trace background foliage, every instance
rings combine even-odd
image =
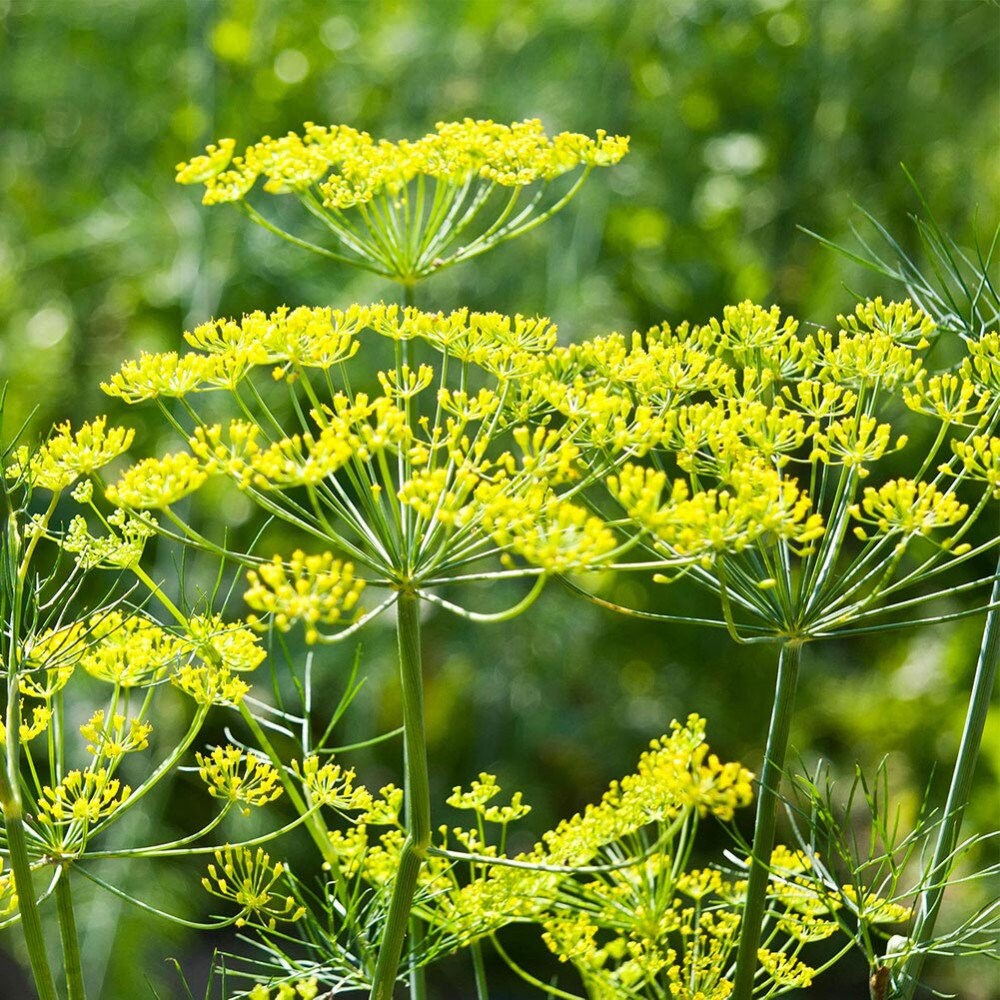
[[[202,210],[195,190],[174,186],[172,166],[221,135],[243,143],[313,122],[344,122],[390,138],[422,135],[435,121],[472,116],[506,122],[538,115],[549,129],[630,133],[633,151],[621,167],[594,175],[570,209],[526,238],[433,279],[420,290],[422,308],[469,307],[551,315],[565,339],[689,318],[700,322],[743,297],[780,305],[807,323],[829,323],[860,294],[899,294],[797,230],[799,224],[843,243],[861,217],[852,200],[871,210],[909,249],[916,235],[906,216],[918,206],[898,163],[906,162],[944,229],[963,242],[993,230],[999,206],[1000,9],[990,0],[657,0],[636,5],[596,0],[346,0],[177,0],[0,0],[0,377],[10,382],[7,435],[26,418],[34,436],[58,419],[115,410],[96,387],[126,356],[178,347],[181,331],[208,317],[288,304],[345,304],[395,295],[375,279],[314,261],[225,209]],[[709,738],[722,757],[758,766],[772,680],[767,654],[736,650],[724,635],[639,624],[593,609],[554,587],[517,625],[465,631],[452,620],[432,619],[426,625],[430,753],[443,791],[487,768],[535,804],[538,829],[595,796],[671,718],[696,710],[710,719]],[[794,741],[806,755],[873,766],[888,752],[903,810],[914,810],[935,762],[952,760],[981,623],[977,620],[808,649]],[[203,947],[101,896],[82,917],[85,952],[105,976],[102,996],[132,995],[139,967],[156,983],[170,982],[163,959],[175,955],[196,981]],[[362,649],[371,680],[348,720],[343,741],[395,727],[399,716],[389,637],[375,629]],[[984,828],[996,817],[1000,735],[995,724],[987,733],[974,821]],[[611,597],[655,607],[693,599],[681,589],[647,588],[635,578],[614,582]],[[196,913],[193,877],[157,870],[159,901]],[[357,764],[376,787],[394,768],[394,746]],[[969,1000],[990,994],[987,976],[956,986],[948,967],[930,973]],[[329,654],[331,699],[354,651]],[[865,969],[828,992],[864,991]],[[152,811],[141,822],[161,828],[176,820]],[[225,515],[234,526],[250,513],[234,508]]]

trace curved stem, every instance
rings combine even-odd
[[[773,849],[780,788],[794,705],[801,653],[801,641],[790,641],[783,645],[779,656],[777,680],[758,797],[746,903],[743,910],[732,1000],[751,1000],[757,963],[757,954],[765,908],[771,855]]]
[[[426,740],[424,728],[422,667],[420,641],[419,599],[413,592],[400,592],[397,627],[404,727],[404,752],[406,819],[407,835],[404,843],[376,964],[370,1000],[391,1000],[418,879],[430,845],[431,825]]]
[[[484,613],[474,612],[446,600],[432,593],[421,591],[419,596],[459,616],[471,621],[484,624],[505,622],[519,615],[533,604],[544,588],[548,578],[543,571],[536,579],[534,584],[525,597],[511,607],[499,612],[491,613]]]
[[[65,869],[56,886],[56,898],[61,942],[63,951],[68,1000],[85,1000],[86,996],[72,896],[69,870]]]
[[[972,780],[1000,660],[1000,613],[995,606],[1000,600],[1000,563],[991,596],[992,609],[987,616],[966,718],[934,854],[923,880],[924,887],[918,900],[916,921],[911,941],[912,951],[902,971],[899,998],[909,1000],[914,994],[926,955],[925,946],[930,943],[958,843],[963,816],[970,797]]]

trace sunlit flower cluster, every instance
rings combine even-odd
[[[258,807],[263,806],[279,797],[283,791],[280,782],[280,773],[267,761],[254,755],[248,754],[233,746],[215,747],[208,755],[196,754],[199,775],[207,786],[210,796],[234,803],[240,803],[244,815],[249,815],[251,806]]]
[[[108,499],[129,509],[164,507],[171,522],[184,528],[173,505],[215,476],[225,476],[268,512],[329,541],[330,549],[310,556],[298,551],[251,569],[245,599],[256,615],[249,620],[256,628],[269,621],[283,631],[302,621],[308,643],[337,638],[336,626],[348,627],[365,581],[436,582],[478,557],[499,556],[507,567],[546,574],[581,570],[609,562],[623,543],[605,521],[567,493],[587,475],[574,430],[531,428],[522,416],[533,408],[531,380],[554,392],[549,366],[558,356],[555,329],[547,319],[461,311],[446,315],[375,304],[346,311],[300,308],[207,323],[187,336],[200,358],[221,359],[234,352],[251,361],[231,390],[243,413],[228,423],[196,422],[189,431],[189,451],[139,461],[106,490]],[[351,390],[349,363],[367,333],[392,340],[399,355],[396,366],[374,372],[383,395]],[[255,386],[243,386],[255,370],[281,362],[277,374],[297,401],[301,422],[276,435],[276,418]],[[156,394],[152,381],[126,363],[106,388],[129,399]],[[418,344],[439,356],[436,364],[406,360]],[[196,417],[194,394],[210,384],[194,381],[186,389],[187,412]],[[341,345],[318,359],[316,345],[332,340]],[[155,356],[145,357],[145,369],[156,370]]]
[[[95,712],[88,722],[80,727],[80,733],[88,743],[86,751],[98,758],[106,757],[114,761],[129,753],[144,750],[149,746],[149,736],[153,728],[151,724],[134,717],[127,720],[123,714],[116,713],[106,721],[104,709]]]
[[[55,787],[44,786],[38,802],[40,822],[50,826],[63,825],[72,823],[93,824],[111,815],[124,804],[131,794],[131,788],[112,776],[106,768],[85,771],[75,770],[69,771]]]
[[[663,564],[654,577],[665,582],[685,575],[720,596],[721,624],[742,640],[771,635],[810,637],[863,624],[908,602],[887,599],[903,585],[893,578],[897,571],[907,586],[997,543],[995,533],[975,543],[973,529],[988,496],[974,487],[977,480],[996,493],[1000,396],[992,383],[997,345],[988,337],[968,345],[969,355],[951,371],[928,373],[925,356],[938,334],[933,321],[909,302],[887,303],[877,298],[838,318],[839,332],[800,333],[798,322],[746,301],[703,325],[662,326],[629,339],[613,334],[564,350],[547,366],[571,388],[555,391],[540,377],[531,410],[534,419],[561,422],[585,448],[584,463],[595,473],[603,468],[610,494],[641,535],[634,565],[647,568],[652,555]],[[903,405],[929,419],[930,452],[907,460],[910,435],[898,433],[892,425]],[[885,466],[893,470],[869,487],[870,477]],[[900,476],[898,468],[907,461],[914,474]],[[940,465],[942,449],[955,457]],[[851,537],[864,544],[852,550]]]
[[[296,550],[287,564],[278,556],[257,570],[252,570],[246,575],[250,586],[244,595],[245,602],[255,611],[268,615],[280,631],[287,632],[294,622],[301,621],[306,625],[306,643],[315,643],[320,637],[318,624],[333,625],[350,614],[365,586],[365,581],[353,578],[354,565],[335,559],[330,552],[307,556],[302,550]],[[261,627],[262,623],[255,615],[246,619],[252,627]]]
[[[541,222],[565,204],[592,168],[617,164],[628,151],[628,139],[599,130],[593,138],[573,132],[548,137],[537,119],[508,125],[466,119],[460,122],[439,123],[435,131],[417,140],[381,141],[346,125],[321,126],[306,122],[303,132],[263,138],[237,155],[235,139],[225,138],[208,147],[205,153],[177,166],[178,183],[205,185],[204,204],[239,203],[251,218],[277,234],[329,258],[342,259],[408,283],[452,263],[474,255]],[[338,252],[312,245],[260,216],[247,197],[261,177],[265,193],[296,195],[308,212],[322,219],[337,238]],[[559,197],[540,208],[538,196],[519,206],[519,194],[528,187],[542,188],[580,167],[579,178]]]
[[[107,417],[98,417],[94,421],[83,424],[74,432],[69,421],[56,426],[54,434],[40,447],[32,452],[26,445],[16,450],[13,463],[6,468],[5,475],[11,479],[23,477],[33,486],[55,492],[63,491],[82,476],[87,476],[102,468],[129,448],[134,438],[134,430],[120,427],[107,427]]]
[[[305,908],[297,904],[292,896],[280,892],[285,866],[279,862],[271,864],[270,855],[261,848],[254,851],[249,848],[228,846],[215,852],[215,863],[208,866],[208,876],[202,879],[202,886],[211,894],[227,902],[235,903],[241,910],[235,921],[237,926],[244,926],[250,919],[261,923],[273,930],[279,922],[295,922],[304,916]]]
[[[581,165],[608,166],[618,162],[628,150],[628,140],[599,131],[596,138],[566,132],[548,138],[537,119],[506,125],[468,119],[461,122],[439,123],[435,132],[415,141],[373,140],[369,134],[346,126],[318,126],[307,122],[301,136],[293,131],[278,139],[266,137],[235,156],[235,140],[225,139],[188,163],[178,164],[177,181],[183,184],[205,184],[205,204],[241,200],[260,176],[265,178],[264,190],[273,194],[305,191],[318,184],[328,206],[343,209],[368,202],[384,191],[395,197],[418,174],[458,185],[479,177],[504,186],[527,186],[539,180],[550,180]]]

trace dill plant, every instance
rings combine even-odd
[[[913,176],[903,168],[927,217],[912,216],[923,252],[924,264],[905,251],[897,239],[871,212],[861,212],[884,246],[879,249],[856,227],[852,227],[860,249],[847,248],[810,233],[824,244],[892,282],[900,284],[946,333],[970,345],[994,337],[1000,314],[1000,296],[995,275],[997,251],[1000,247],[1000,225],[995,228],[987,243],[976,239],[973,250],[965,249],[939,226]],[[1000,661],[1000,560],[998,566],[969,698],[969,702],[943,813],[936,830],[934,849],[924,868],[914,927],[894,956],[896,968],[883,967],[901,997],[909,1000],[916,990],[926,955],[938,948],[935,928],[945,889],[963,847],[960,838],[963,817],[971,795],[974,773]],[[955,948],[955,934],[946,936],[945,945]],[[961,927],[956,943],[962,944]]]
[[[0,586],[4,632],[5,713],[0,728],[3,754],[0,794],[4,826],[3,849],[11,868],[0,880],[4,926],[20,923],[38,995],[43,1000],[59,997],[39,908],[49,896],[55,895],[66,997],[83,1000],[85,991],[74,905],[74,886],[82,877],[126,899],[128,895],[96,872],[101,862],[212,851],[197,842],[211,835],[235,806],[260,806],[276,795],[276,773],[258,760],[199,758],[203,777],[220,803],[217,813],[199,830],[162,844],[123,843],[114,830],[141,801],[172,779],[200,735],[212,706],[235,707],[250,689],[244,678],[266,657],[259,636],[240,622],[222,622],[219,616],[177,613],[172,627],[162,626],[144,607],[131,601],[135,587],[120,584],[122,572],[148,579],[138,562],[154,529],[118,509],[103,516],[100,535],[91,535],[83,515],[76,515],[65,530],[59,527],[58,510],[69,493],[78,504],[92,504],[93,477],[129,447],[134,433],[99,418],[76,429],[64,423],[37,449],[9,448],[4,456],[3,494],[6,519]],[[170,717],[173,691],[190,701],[180,731],[158,741],[159,716]],[[84,599],[86,577],[101,568],[117,574],[102,600],[90,606]],[[49,495],[41,510],[35,498]]]
[[[223,553],[252,563],[246,602],[280,631],[302,620],[308,644],[345,640],[366,622],[394,605],[399,639],[407,798],[405,832],[374,967],[357,973],[372,978],[372,997],[389,997],[396,978],[414,894],[430,843],[431,827],[423,720],[419,606],[424,600],[475,621],[502,621],[529,606],[549,576],[613,559],[621,543],[587,508],[558,496],[553,486],[572,474],[576,448],[570,440],[527,427],[523,389],[555,346],[555,327],[546,319],[457,312],[447,316],[380,304],[344,310],[300,308],[207,323],[186,335],[195,352],[149,356],[125,364],[104,388],[131,403],[154,398],[190,450],[139,462],[106,488],[107,497],[142,519],[142,511],[163,510],[159,531],[219,553],[223,550],[181,520],[173,505],[200,488],[211,474],[227,475],[267,513],[338,553],[279,555],[262,563],[257,556]],[[262,140],[235,159],[228,139],[177,170],[180,182],[204,182],[208,204],[234,200],[255,221],[275,229],[246,199],[259,176],[269,194],[293,193],[359,265],[399,281],[409,304],[415,281],[537,225],[566,203],[594,166],[617,163],[628,147],[620,137],[546,136],[536,121],[507,126],[467,121],[440,127],[418,142],[377,142],[349,128],[306,126],[304,135]],[[523,599],[502,612],[473,612],[440,595],[439,589],[454,582],[527,576],[532,582]],[[210,422],[195,407],[197,397],[214,389],[230,393],[236,415],[227,425]],[[380,335],[392,344],[391,363],[377,373],[381,393],[354,390],[373,366],[373,339]],[[315,813],[309,829],[337,884],[340,866],[321,817]],[[276,766],[281,762],[263,729],[244,705],[243,718]],[[383,588],[383,595],[361,616],[352,613],[363,589]],[[555,197],[550,190],[562,175],[579,167],[576,180]],[[344,256],[283,232],[291,241],[340,259]],[[275,382],[291,396],[283,407],[273,399]],[[423,991],[417,961],[411,975],[414,996]],[[411,952],[419,954],[420,924],[415,923]]]
[[[54,496],[85,474],[73,498],[87,509],[60,532],[42,522],[32,537],[50,536],[83,567],[112,566],[132,574],[174,619],[169,631],[134,610],[119,627],[136,618],[180,644],[150,675],[153,688],[167,678],[195,699],[198,723],[212,704],[238,712],[255,745],[217,747],[196,756],[199,774],[223,813],[205,829],[174,843],[133,849],[130,856],[211,853],[203,884],[259,942],[261,958],[246,961],[239,996],[262,1000],[362,989],[389,1000],[402,969],[414,1000],[426,996],[423,966],[461,947],[470,950],[480,999],[489,996],[480,944],[487,939],[526,982],[553,996],[574,997],[526,971],[496,937],[507,923],[537,923],[550,952],[577,971],[589,997],[773,997],[802,987],[849,950],[910,917],[907,900],[870,885],[861,862],[845,886],[827,871],[810,841],[797,850],[774,844],[775,818],[803,645],[826,638],[955,617],[916,610],[953,590],[987,588],[993,576],[956,583],[957,573],[997,545],[996,534],[979,530],[1000,490],[1000,341],[991,333],[970,342],[956,367],[932,370],[936,323],[909,303],[867,302],[839,320],[840,331],[800,335],[795,320],[745,302],[714,321],[561,346],[549,319],[414,309],[415,283],[541,223],[570,199],[593,167],[614,164],[628,148],[621,137],[546,136],[535,121],[506,126],[465,120],[413,142],[379,142],[342,125],[259,141],[238,157],[227,139],[177,169],[181,183],[204,183],[206,204],[233,202],[255,222],[301,247],[375,272],[400,284],[404,303],[292,308],[206,322],[185,334],[190,349],[127,360],[103,387],[129,404],[153,401],[186,448],[142,460],[106,479],[97,463],[59,480],[86,442],[111,434],[124,451],[131,434],[100,421],[60,432],[36,453],[17,452],[6,474]],[[446,805],[473,813],[474,825],[433,827],[423,720],[420,607],[428,604],[476,622],[506,621],[530,606],[550,578],[593,569],[650,572],[658,582],[692,581],[718,598],[718,617],[661,619],[726,629],[737,643],[776,643],[778,674],[748,870],[687,870],[697,825],[708,814],[726,822],[751,800],[751,773],[710,755],[698,717],[673,726],[597,804],[546,834],[531,852],[507,856],[507,828],[529,811],[518,792],[503,806],[492,774],[454,791]],[[391,610],[395,613],[403,710],[404,784],[372,791],[332,756],[331,732],[356,691],[353,675],[320,740],[313,737],[313,654]],[[243,623],[186,613],[140,563],[144,543],[152,534],[242,566],[251,615]],[[183,502],[219,477],[301,536],[301,548],[278,554],[236,551],[193,527]],[[306,648],[301,712],[253,698],[241,675],[263,657],[258,635],[302,628]],[[230,812],[265,806],[282,794],[297,814],[289,826],[237,843],[194,846]],[[325,881],[315,893],[262,844],[302,824],[324,862]],[[259,178],[267,194],[294,196],[336,249],[279,228],[249,200]],[[474,610],[456,601],[455,588],[475,580],[523,580],[523,596],[503,610]],[[95,747],[145,739],[117,717],[114,704],[83,733]],[[934,427],[931,450],[912,458],[895,424],[910,411]],[[43,997],[56,996],[30,905],[24,924]],[[135,800],[73,780],[111,816]],[[814,968],[803,950],[838,933],[847,938]],[[81,647],[99,647],[105,636],[86,618]],[[39,787],[48,809],[66,809],[53,785]],[[5,820],[21,830],[16,800],[4,793]],[[82,974],[67,961],[71,997],[82,996]],[[298,743],[293,760],[283,758],[273,734]],[[20,724],[9,688],[7,742]],[[193,744],[197,727],[170,758],[165,774]],[[80,846],[74,862],[103,855]]]
[[[926,360],[939,333],[933,320],[908,302],[884,303],[877,298],[838,318],[839,331],[799,335],[797,321],[746,302],[705,325],[662,326],[630,340],[614,334],[579,347],[574,383],[548,401],[554,416],[582,426],[589,437],[591,480],[605,482],[642,554],[630,568],[655,571],[660,583],[685,578],[717,596],[720,615],[696,623],[726,629],[737,644],[774,643],[779,649],[774,703],[760,784],[748,889],[734,978],[734,998],[747,1000],[753,992],[779,796],[803,645],[826,638],[943,621],[978,611],[920,613],[920,607],[956,592],[983,592],[982,607],[992,606],[993,574],[972,579],[954,576],[957,569],[996,549],[1000,341],[995,333],[965,343],[965,356],[952,368],[933,372]],[[909,438],[893,428],[907,411],[930,423],[932,445],[911,458],[907,475],[898,475]],[[696,621],[669,615],[647,615],[671,621]]]

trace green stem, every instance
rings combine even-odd
[[[22,931],[27,949],[35,985],[40,1000],[59,1000],[49,962],[45,940],[37,906],[35,892],[22,822],[22,810],[20,798],[4,770],[0,767],[0,800],[7,837],[10,861],[19,903]]]
[[[489,995],[485,964],[483,958],[481,945],[479,941],[475,941],[470,945],[470,949],[473,961],[477,1000],[489,1000]]]
[[[56,896],[59,926],[63,951],[68,1000],[85,1000],[86,996],[72,895],[69,868],[64,868],[56,887]]]
[[[970,798],[972,780],[1000,661],[1000,612],[994,607],[987,616],[966,718],[934,854],[924,878],[924,887],[918,900],[916,921],[911,940],[911,952],[902,971],[899,998],[909,1000],[914,995],[926,955],[926,947],[932,940],[935,925],[958,843],[964,812]],[[990,599],[991,606],[1000,602],[1000,563]]]
[[[429,787],[423,707],[423,684],[420,642],[419,599],[414,593],[403,591],[399,596],[397,626],[404,729],[404,755],[407,835],[403,847],[375,970],[370,1000],[391,1000],[418,879],[430,845],[431,827]]]
[[[736,1000],[749,1000],[752,996],[763,917],[765,911],[771,853],[773,848],[780,789],[795,699],[801,652],[801,641],[785,641],[779,656],[777,680],[758,797],[746,903],[743,911],[732,998]]]

